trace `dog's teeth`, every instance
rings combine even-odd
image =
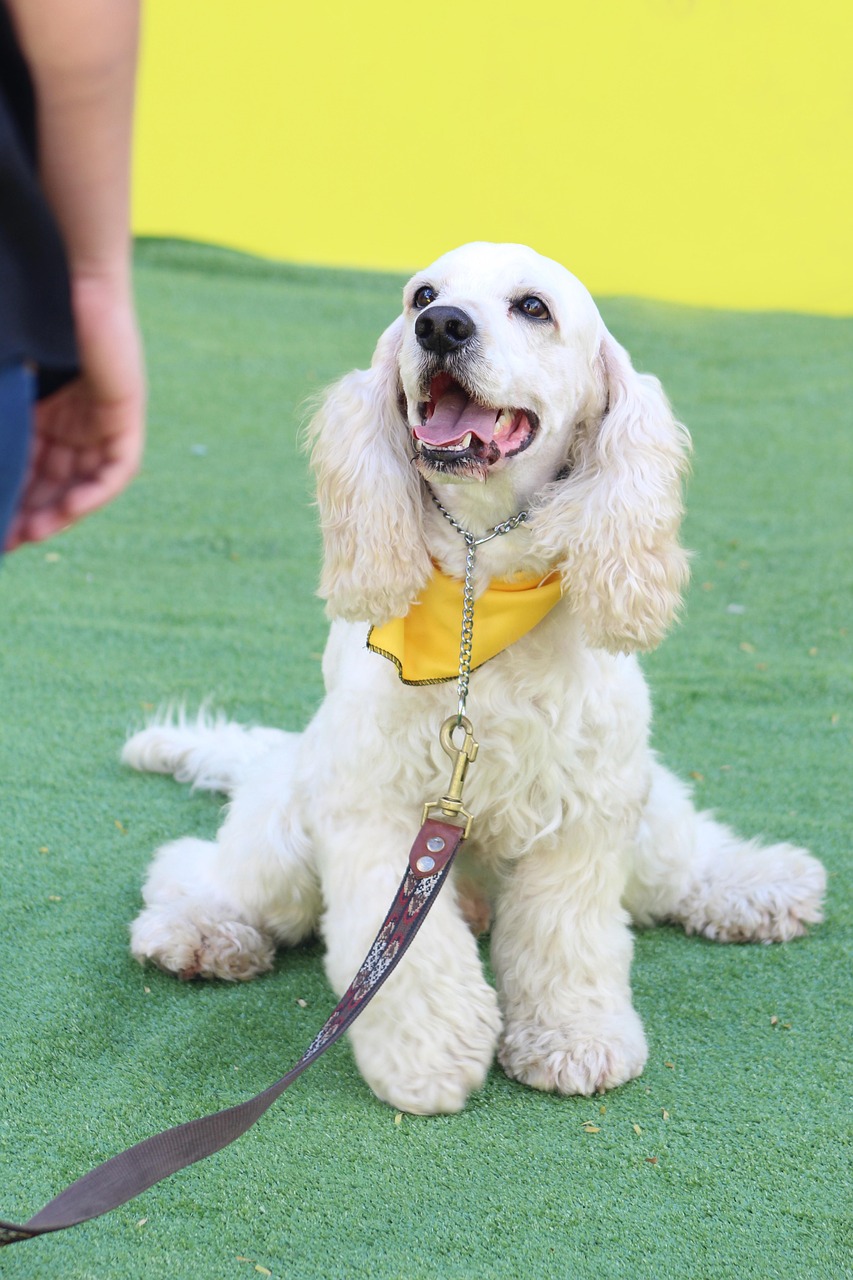
[[[441,445],[431,445],[430,448],[435,452],[445,453],[462,452],[470,447],[472,439],[472,433],[468,433],[458,442]],[[418,449],[423,448],[423,443],[420,441],[416,441]]]
[[[423,442],[418,436],[413,436],[413,442],[415,450],[418,452],[422,451],[423,447]]]

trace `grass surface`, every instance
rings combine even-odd
[[[91,1225],[0,1252],[3,1277],[248,1279],[264,1267],[276,1280],[567,1277],[832,1278],[851,1275],[849,1141],[851,709],[850,696],[850,321],[781,315],[745,316],[611,299],[601,309],[639,366],[658,372],[696,441],[685,541],[696,551],[685,621],[646,663],[657,701],[656,743],[670,764],[694,780],[699,801],[743,829],[809,845],[831,869],[828,922],[786,947],[720,947],[664,928],[638,936],[633,984],[652,1050],[644,1077],[601,1099],[554,1099],[513,1084],[497,1069],[461,1116],[396,1120],[366,1089],[344,1044],[331,1051],[240,1143]],[[2,829],[0,1216],[20,1221],[96,1162],[161,1128],[238,1101],[271,1083],[298,1057],[333,1005],[316,945],[281,955],[276,972],[248,985],[182,984],[130,961],[126,934],[150,851],[168,837],[216,832],[218,799],[121,769],[116,756],[126,732],[163,698],[214,699],[234,717],[299,729],[320,699],[324,616],[314,593],[319,553],[306,468],[295,441],[303,400],[340,371],[368,361],[376,336],[398,309],[399,279],[271,265],[216,250],[153,242],[139,246],[138,288],[153,387],[145,472],[119,503],[51,544],[14,554],[0,573],[4,642],[0,665]]]

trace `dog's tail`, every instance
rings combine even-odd
[[[194,788],[231,794],[252,763],[271,751],[297,739],[300,735],[269,728],[243,726],[229,721],[221,714],[213,714],[204,706],[190,719],[183,708],[168,707],[158,713],[146,728],[131,736],[122,749],[121,758],[124,763],[140,771],[172,774],[178,782],[191,783]]]
[[[687,785],[661,766],[655,763],[651,789],[637,847],[637,856],[626,894],[626,904],[636,925],[644,926],[659,920],[680,924],[688,933],[697,933],[721,942],[786,941],[804,934],[808,925],[822,920],[826,878],[824,867],[806,850],[787,843],[766,846],[756,839],[744,839],[708,812],[695,812]]]

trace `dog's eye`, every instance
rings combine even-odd
[[[543,301],[538,297],[534,295],[530,295],[520,300],[516,305],[516,309],[526,316],[533,319],[540,320],[548,320],[551,318],[549,310]]]
[[[436,290],[427,284],[419,288],[415,293],[413,299],[413,306],[417,309],[423,309],[435,301],[438,295]]]

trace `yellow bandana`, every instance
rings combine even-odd
[[[394,662],[402,681],[408,684],[430,684],[454,679],[458,676],[463,594],[463,582],[446,575],[436,567],[425,589],[406,615],[369,630],[367,648]],[[471,671],[476,669],[533,629],[560,600],[562,592],[560,574],[555,571],[543,579],[494,580],[475,602]]]

